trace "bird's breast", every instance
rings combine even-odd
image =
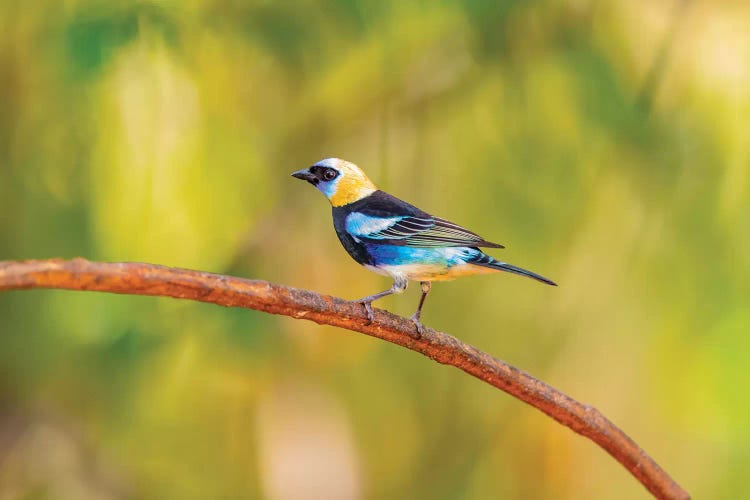
[[[343,247],[355,261],[362,265],[367,265],[372,264],[372,259],[370,254],[362,243],[357,241],[345,231],[338,231],[337,229],[336,233]]]
[[[414,281],[448,281],[456,279],[460,277],[482,274],[487,274],[499,272],[498,270],[479,266],[472,264],[464,263],[449,267],[430,264],[410,264],[394,265],[366,266],[377,273],[396,277],[401,276]]]

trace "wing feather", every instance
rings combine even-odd
[[[358,212],[351,212],[346,219],[346,228],[349,233],[360,241],[367,241],[375,243],[387,243],[393,245],[423,247],[448,247],[459,246],[504,248],[501,245],[487,241],[475,233],[447,220],[424,213],[417,215],[409,215],[389,217],[377,217]]]

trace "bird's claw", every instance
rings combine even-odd
[[[367,317],[367,323],[368,325],[372,323],[374,319],[374,312],[370,301],[357,301],[364,306]]]
[[[424,331],[424,327],[420,320],[419,316],[415,314],[410,317],[410,321],[414,324],[416,328],[416,332],[409,335],[418,341],[422,336]]]

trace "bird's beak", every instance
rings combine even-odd
[[[299,170],[291,174],[293,177],[313,183],[317,180],[313,174],[306,169],[302,169],[304,170]]]

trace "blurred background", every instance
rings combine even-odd
[[[746,492],[750,456],[750,216],[750,4],[742,0],[333,1],[169,0],[140,2],[87,0],[0,2],[0,260],[81,256],[103,261],[142,261],[259,278],[353,299],[389,287],[390,281],[358,267],[341,248],[333,232],[327,200],[288,173],[333,155],[358,163],[380,187],[509,247],[493,254],[558,281],[557,289],[511,275],[480,276],[434,286],[423,320],[521,368],[608,415],[697,498],[737,498]],[[535,410],[454,369],[369,337],[301,321],[177,300],[59,291],[32,291],[0,294],[0,499],[185,498],[539,498],[649,498],[646,490],[604,451]],[[378,304],[400,314],[411,314],[420,294],[414,285],[407,293]]]

